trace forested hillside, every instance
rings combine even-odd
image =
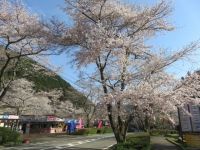
[[[68,100],[72,102],[75,106],[81,107],[81,103],[86,97],[71,86],[68,82],[63,79],[58,75],[54,72],[47,68],[41,65],[32,59],[27,57],[21,60],[16,73],[16,78],[25,78],[31,81],[35,84],[35,90],[38,91],[47,91],[47,92],[54,89],[59,89],[63,91],[63,95],[61,99],[61,101],[65,101]]]

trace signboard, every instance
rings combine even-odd
[[[8,119],[9,117],[9,115],[8,114],[4,114],[3,117],[3,119]]]
[[[19,116],[15,115],[2,114],[4,115],[0,115],[0,119],[8,120],[12,120],[19,119]]]
[[[47,121],[53,121],[60,122],[64,122],[64,119],[59,118],[54,116],[47,116]]]
[[[54,121],[60,122],[64,122],[64,119],[58,118],[56,116],[56,120]]]
[[[200,132],[200,107],[195,105],[189,105],[190,107],[191,114],[192,128],[194,132]]]
[[[59,118],[52,115],[46,116],[35,116],[29,115],[31,116],[28,115],[26,116],[20,116],[21,123],[22,122],[54,122],[52,121],[60,122],[64,122],[64,120]]]
[[[179,109],[180,119],[181,127],[183,132],[188,132],[192,131],[192,128],[190,120],[190,116],[188,110],[188,105],[183,106],[185,107]]]
[[[19,119],[19,116],[15,115],[10,115],[9,114],[8,119]]]
[[[55,121],[56,119],[56,117],[54,116],[47,116],[47,121]]]
[[[20,116],[21,123],[22,122],[46,122],[46,116],[36,116],[28,115],[26,116]]]
[[[181,127],[183,132],[200,132],[200,106],[191,104],[187,104],[186,106],[185,104],[183,108],[179,108],[180,121]]]

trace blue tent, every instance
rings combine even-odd
[[[66,122],[64,123],[67,123],[67,130],[68,134],[74,133],[76,129],[76,125],[75,120],[69,120]]]

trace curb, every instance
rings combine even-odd
[[[168,138],[165,138],[167,141],[175,145],[181,149],[182,150],[187,150],[179,144],[173,141]]]

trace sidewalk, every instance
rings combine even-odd
[[[165,137],[159,136],[153,136],[151,137],[151,141],[152,149],[150,150],[180,150],[180,148],[179,148],[166,140]]]

